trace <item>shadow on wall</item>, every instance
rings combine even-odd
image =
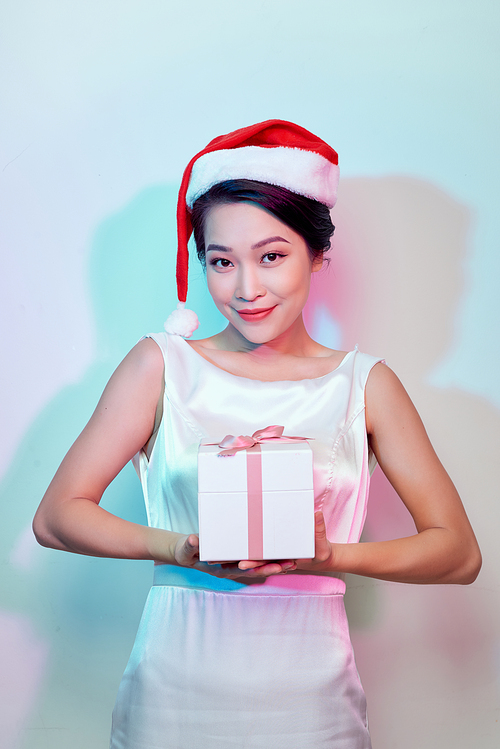
[[[121,358],[145,332],[162,329],[163,321],[176,302],[174,276],[176,187],[150,187],[99,227],[92,247],[89,281],[96,316],[97,360],[77,385],[66,388],[42,412],[23,440],[0,488],[4,518],[0,531],[5,556],[3,560],[1,636],[10,657],[1,677],[0,724],[9,740],[4,749],[64,749],[106,745],[112,707],[151,579],[150,563],[88,558],[37,548],[29,529],[33,512],[62,457],[90,415],[109,376]],[[426,377],[452,343],[454,313],[462,290],[461,269],[469,220],[467,212],[444,194],[422,182],[403,178],[344,181],[336,218],[337,229],[330,270],[316,274],[305,320],[312,331],[321,327],[322,343],[351,349],[356,342],[363,351],[384,355],[406,384],[447,467],[456,479],[468,509],[479,485],[484,502],[493,501],[494,490],[484,466],[488,456],[463,440],[465,435],[482,431],[489,445],[498,431],[498,418],[489,405],[460,391],[439,391],[426,385]],[[424,591],[353,578],[348,600],[360,670],[373,711],[372,730],[380,732],[382,745],[389,720],[394,728],[393,699],[410,674],[424,697],[434,695],[425,680],[425,667],[441,685],[458,685],[471,711],[471,671],[462,671],[463,657],[478,661],[473,674],[489,674],[488,645],[493,638],[476,589],[429,588]],[[365,538],[387,538],[413,533],[413,523],[381,473],[373,481]],[[107,491],[102,503],[107,509],[136,522],[146,522],[139,486],[132,467],[127,466]],[[223,321],[206,292],[202,270],[195,263],[190,282],[190,304],[201,316],[200,338],[215,333]],[[480,534],[492,533],[483,519],[485,503],[471,514]],[[449,612],[463,606],[469,608],[468,620],[450,617]],[[401,604],[414,613],[411,624],[400,610]],[[24,623],[13,637],[12,618]],[[26,659],[27,647],[36,650],[37,658]],[[415,636],[415,647],[409,652],[406,639]],[[406,715],[406,727],[418,731]],[[415,670],[416,656],[424,666]]]
[[[2,556],[0,634],[2,665],[0,672],[0,729],[3,749],[39,747],[84,749],[106,745],[112,708],[152,576],[151,563],[98,559],[43,549],[36,544],[31,531],[32,516],[62,458],[90,416],[113,369],[143,334],[163,329],[164,320],[176,304],[175,275],[176,228],[175,215],[178,186],[156,186],[143,191],[121,211],[104,221],[95,233],[89,262],[89,284],[95,316],[96,360],[78,383],[62,390],[40,414],[23,439],[0,487],[3,519],[0,529]],[[102,503],[108,510],[135,522],[146,523],[140,484],[130,463],[107,490]],[[191,275],[190,302],[201,313],[201,335],[210,335],[218,329],[220,316],[206,290],[203,271],[195,258]]]
[[[496,477],[491,468],[498,458],[500,427],[498,412],[488,401],[454,388],[440,389],[428,385],[431,374],[454,343],[454,321],[464,288],[463,270],[471,222],[469,211],[436,188],[418,180],[401,177],[344,180],[335,216],[336,230],[330,267],[313,277],[312,300],[306,311],[306,323],[313,330],[319,307],[324,325],[325,314],[331,315],[331,329],[339,332],[338,347],[348,350],[358,344],[361,350],[384,357],[402,380],[419,411],[438,454],[457,485],[485,556],[484,568],[476,586],[403,586],[350,576],[346,600],[360,673],[367,692],[374,746],[409,746],[408,735],[412,732],[412,746],[474,746],[478,736],[493,736],[497,696],[495,688],[494,656],[497,648],[498,604],[488,588],[496,586],[496,579],[489,582],[488,551],[496,548],[496,532],[490,518],[498,516]],[[415,533],[413,520],[378,467],[372,480],[364,540],[385,540]],[[400,696],[408,692],[408,711]],[[419,702],[419,710],[414,710],[413,699]]]

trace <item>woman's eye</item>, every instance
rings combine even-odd
[[[210,265],[211,265],[217,268],[227,268],[231,266],[232,264],[230,260],[226,258],[222,257],[223,258],[215,258],[210,261]]]
[[[262,258],[262,262],[266,264],[273,263],[277,260],[283,257],[285,257],[285,255],[280,253],[274,252],[269,252],[271,253],[266,253]]]

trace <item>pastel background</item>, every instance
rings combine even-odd
[[[17,0],[1,10],[1,163],[2,270],[0,274],[1,374],[0,745],[2,749],[105,749],[117,687],[131,647],[152,572],[151,563],[82,558],[37,547],[30,530],[31,517],[60,460],[89,417],[105,382],[122,357],[144,332],[159,330],[174,303],[175,198],[182,171],[189,158],[216,134],[271,117],[296,120],[339,150],[342,181],[334,222],[337,227],[330,269],[316,278],[306,317],[311,331],[327,345],[383,355],[401,377],[422,414],[436,448],[459,488],[483,549],[484,569],[472,587],[398,585],[351,577],[347,601],[358,666],[367,694],[374,749],[492,749],[499,746],[500,639],[498,458],[500,417],[499,352],[499,53],[500,12],[493,0],[379,0],[308,0],[173,2],[166,0]],[[412,533],[411,519],[379,473],[375,474],[365,538],[377,539]],[[105,494],[104,507],[140,522],[145,521],[138,481],[128,465]],[[202,271],[193,265],[190,304],[202,314],[201,337],[222,324],[205,291]]]

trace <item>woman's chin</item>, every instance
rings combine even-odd
[[[235,327],[240,336],[253,345],[265,345],[282,338],[290,328],[290,326],[265,325],[261,324],[254,324]]]
[[[276,337],[276,333],[275,326],[266,326],[259,324],[252,324],[236,323],[232,320],[228,320],[228,326],[225,331],[232,339],[239,339],[248,343],[254,346],[268,343]]]
[[[227,329],[231,334],[243,339],[253,346],[264,345],[282,338],[288,334],[292,334],[301,318],[300,314],[296,317],[291,319],[283,319],[283,316],[275,316],[275,319],[271,319],[272,315],[267,318],[260,321],[251,322],[247,322],[241,319],[234,319],[233,315],[227,317],[229,324]]]

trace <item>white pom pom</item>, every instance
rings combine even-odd
[[[164,325],[165,330],[168,334],[181,336],[188,339],[199,326],[199,321],[195,312],[185,308],[185,302],[179,302],[176,309],[168,317]]]

